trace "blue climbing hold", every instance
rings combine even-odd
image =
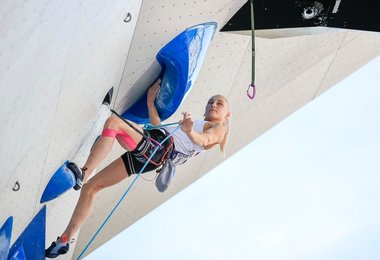
[[[10,255],[8,259],[9,260],[25,260],[26,258],[24,249],[22,245],[20,246],[14,251],[13,255]]]
[[[41,197],[40,203],[44,203],[48,201],[52,200],[58,197],[64,193],[69,190],[76,184],[76,180],[74,175],[70,169],[69,170],[68,165],[69,161],[67,161],[60,167],[59,167],[50,180],[47,185]]]
[[[197,77],[201,68],[206,52],[215,32],[217,25],[214,21],[194,26],[181,33],[161,49],[156,56],[157,61],[159,62],[162,68],[161,75],[161,86],[159,94],[156,99],[155,103],[161,120],[163,121],[170,117],[178,108],[193,84]],[[147,100],[146,93],[121,115],[125,118],[140,124],[149,123],[149,118],[148,110],[146,104]]]
[[[11,215],[2,226],[0,229],[0,259],[7,259],[9,251],[11,237],[12,233],[13,218]]]
[[[14,259],[35,259],[33,260],[45,259],[45,243],[46,221],[46,206],[43,207],[37,214],[13,244],[9,252],[9,257],[14,257],[18,256],[19,258]],[[22,254],[24,255],[24,258],[21,258]]]

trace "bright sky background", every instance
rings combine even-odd
[[[88,256],[85,260],[110,259],[150,260],[154,259],[179,260],[234,260],[239,259],[272,260],[321,260],[380,259],[380,64],[380,56],[315,100],[305,106],[271,129],[195,183],[174,197]]]

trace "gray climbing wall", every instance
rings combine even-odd
[[[5,0],[0,3],[0,85],[1,91],[0,126],[0,223],[4,222],[11,214],[14,218],[13,242],[41,207],[39,200],[45,186],[55,170],[67,159],[83,162],[89,147],[109,112],[100,106],[108,90],[113,86],[115,90],[113,106],[120,111],[129,106],[158,74],[160,69],[154,56],[161,47],[186,28],[204,22],[217,21],[219,30],[245,2],[240,0],[164,1],[142,0],[88,1],[33,1],[21,2]],[[257,69],[256,74],[258,90],[256,99],[252,101],[245,96],[251,73],[250,50],[251,40],[248,32],[228,33],[216,33],[208,52],[202,69],[192,90],[178,111],[188,110],[201,117],[208,97],[217,93],[227,96],[231,102],[232,120],[232,129],[227,158],[289,115],[380,54],[380,36],[376,33],[322,28],[302,29],[257,31]],[[156,191],[153,182],[140,180],[88,251],[90,252],[136,221],[209,171],[224,159],[216,149],[180,167],[173,185],[163,194]],[[98,196],[93,214],[83,227],[73,248],[63,259],[69,259],[79,254],[132,180],[127,179],[114,187],[101,192]],[[50,244],[63,230],[68,222],[78,196],[77,192],[68,192],[58,199],[47,203],[47,223],[46,243]],[[117,157],[124,151],[116,144],[114,149],[99,169]],[[13,191],[16,181],[21,185],[19,191]],[[177,112],[169,121],[180,119]],[[153,179],[155,175],[147,174],[146,179]],[[131,18],[130,22],[123,22],[127,18]]]
[[[13,242],[41,207],[39,200],[45,186],[56,169],[67,159],[82,161],[86,155],[76,153],[88,135],[91,127],[99,128],[93,124],[97,117],[100,125],[105,116],[101,111],[101,103],[108,90],[113,86],[117,92],[140,9],[141,1],[118,0],[114,1],[4,1],[0,2],[0,15],[2,22],[0,26],[0,73],[1,103],[0,121],[2,126],[0,130],[0,174],[0,186],[1,202],[0,221],[11,215],[14,217]],[[71,192],[64,195],[60,201],[49,203],[47,209],[47,239],[51,239],[59,233],[68,220],[76,200],[78,193]],[[130,22],[123,22],[129,12],[132,18]],[[19,191],[13,191],[16,181],[20,186]]]

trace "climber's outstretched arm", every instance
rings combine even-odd
[[[158,126],[156,125],[161,125],[161,120],[158,113],[154,102],[160,89],[160,84],[161,80],[159,78],[157,81],[153,83],[153,85],[149,88],[147,96],[147,104],[149,113],[150,123],[153,125]]]

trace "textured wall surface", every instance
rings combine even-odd
[[[65,160],[83,161],[84,155],[77,152],[97,117],[101,114],[101,103],[108,90],[113,86],[118,90],[119,85],[141,5],[141,1],[67,1],[2,1],[0,5],[0,15],[2,22],[0,26],[0,86],[1,90],[0,137],[1,148],[0,179],[1,204],[0,221],[10,215],[14,216],[14,225],[12,241],[14,241],[41,207],[39,202],[42,192],[53,173]],[[68,219],[75,204],[77,193],[71,192],[61,196],[61,200],[49,203],[47,209],[47,239],[50,240],[61,232]],[[134,19],[127,23],[123,21],[129,11]],[[12,190],[17,180],[20,185],[19,191]]]
[[[83,162],[89,147],[109,113],[101,104],[106,93],[113,86],[115,90],[113,106],[120,112],[131,104],[148,86],[161,70],[155,60],[155,55],[160,48],[186,28],[203,22],[216,21],[219,30],[245,2],[240,0],[164,1],[142,0],[86,1],[29,1],[24,3],[6,0],[0,3],[0,16],[3,21],[0,25],[0,86],[1,92],[0,127],[0,223],[4,222],[10,215],[14,216],[13,242],[42,206],[39,202],[42,192],[55,170],[67,159]],[[331,29],[313,30],[289,29],[257,32],[256,47],[256,74],[257,96],[253,102],[244,95],[251,78],[251,39],[248,33],[216,33],[208,52],[197,81],[178,111],[167,122],[178,120],[180,112],[188,110],[201,117],[208,97],[217,93],[223,94],[231,101],[232,129],[227,158],[283,119],[380,54],[380,36],[376,33]],[[87,252],[93,250],[199,178],[222,161],[222,157],[217,148],[177,168],[177,175],[171,186],[163,195],[156,190],[153,182],[140,179]],[[130,178],[98,194],[94,212],[82,229],[73,250],[62,259],[78,255],[131,182]],[[48,244],[60,234],[67,224],[79,194],[72,191],[47,204],[47,227],[46,240]],[[116,145],[100,169],[124,152]],[[20,184],[20,191],[12,191],[17,180]],[[155,174],[145,174],[144,178],[151,181]],[[130,22],[123,22],[129,12],[132,18]]]

